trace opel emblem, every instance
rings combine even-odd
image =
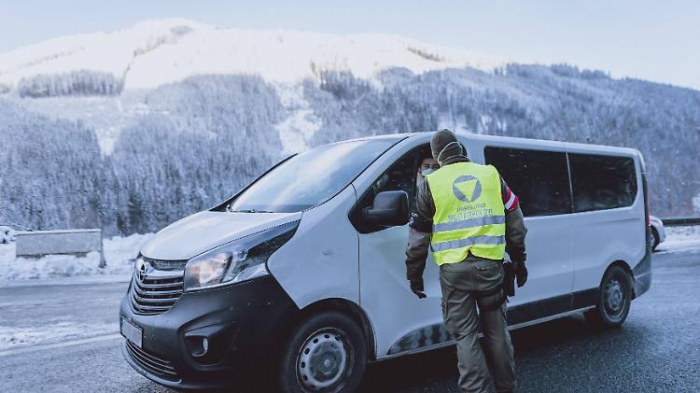
[[[137,261],[136,271],[138,282],[143,282],[147,275],[148,268],[145,261],[141,258],[140,257]]]

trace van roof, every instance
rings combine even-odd
[[[508,142],[515,143],[522,146],[530,146],[534,148],[541,148],[545,147],[554,148],[558,150],[571,150],[612,153],[631,155],[640,155],[639,151],[633,148],[609,146],[603,145],[581,143],[565,142],[551,140],[498,136],[458,132],[456,134],[467,139],[498,143]],[[393,137],[398,138],[424,139],[428,143],[435,131],[426,131],[424,132],[404,133],[390,134],[358,138],[356,140]]]

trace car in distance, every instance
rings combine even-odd
[[[665,241],[666,235],[664,225],[662,220],[656,216],[650,215],[651,234],[653,238],[652,250],[656,250],[657,246],[661,243]]]

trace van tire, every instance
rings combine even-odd
[[[319,392],[324,393],[343,393],[356,391],[361,381],[367,365],[367,351],[363,331],[353,319],[339,312],[329,311],[315,314],[303,320],[291,335],[283,350],[279,366],[279,384],[282,392],[293,393]]]
[[[603,329],[616,328],[622,325],[625,321],[629,313],[632,299],[632,281],[630,276],[626,270],[619,266],[615,265],[608,268],[604,275],[599,288],[599,294],[595,309],[585,313],[585,317],[594,327]]]

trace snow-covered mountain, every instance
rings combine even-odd
[[[447,127],[456,131],[632,147],[642,151],[646,160],[652,212],[658,216],[692,215],[700,197],[700,176],[697,171],[700,119],[700,91],[632,79],[614,79],[603,71],[583,70],[571,65],[540,65],[506,64],[488,56],[428,45],[394,36],[378,35],[339,36],[311,32],[238,30],[173,19],[145,22],[121,31],[58,38],[0,55],[0,221],[34,229],[103,228],[109,235],[152,232],[184,216],[216,204],[245,185],[284,156],[325,143],[371,135],[434,130]]]
[[[82,71],[107,74],[121,81],[125,89],[153,88],[199,74],[256,74],[270,82],[294,83],[306,78],[317,77],[322,70],[347,71],[360,78],[372,78],[379,71],[395,67],[405,68],[415,73],[448,68],[461,68],[466,66],[489,71],[503,62],[491,56],[429,45],[395,36],[376,34],[345,36],[308,32],[275,30],[265,31],[222,28],[181,19],[146,20],[130,28],[108,33],[99,33],[58,38],[25,47],[0,55],[0,83],[14,90],[23,79]]]

